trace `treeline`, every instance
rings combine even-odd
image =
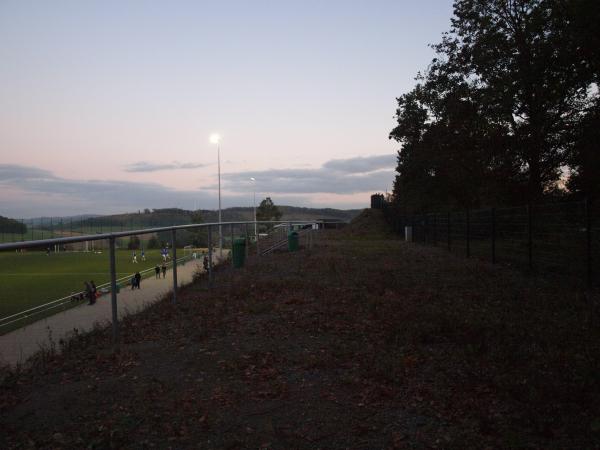
[[[27,232],[27,226],[24,224],[16,220],[2,216],[0,216],[0,229],[3,233],[7,233],[24,234]]]
[[[600,73],[600,2],[596,0],[456,0],[450,30],[434,48],[437,54],[425,72],[417,76],[418,83],[414,89],[398,98],[397,123],[389,137],[401,143],[393,194],[395,202],[408,212],[423,212],[443,208],[459,208],[519,204],[568,196],[576,198],[597,196],[600,186],[600,98],[598,89]]]

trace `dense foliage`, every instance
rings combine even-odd
[[[256,212],[256,217],[258,221],[276,221],[281,220],[282,214],[278,207],[275,205],[270,197],[268,197],[262,200]]]
[[[599,192],[600,159],[597,147],[600,133],[600,97],[598,93],[598,81],[600,73],[600,39],[596,28],[600,20],[600,3],[594,0],[456,0],[450,30],[434,48],[437,54],[424,74],[418,75],[415,89],[398,98],[397,123],[389,137],[401,143],[394,189],[394,199],[408,211],[428,211],[443,207],[459,208],[521,203],[551,196],[591,196]]]
[[[0,229],[3,233],[7,233],[24,234],[27,232],[27,226],[19,221],[2,216],[0,216]]]

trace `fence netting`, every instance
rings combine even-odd
[[[519,269],[590,285],[598,285],[600,257],[600,208],[597,203],[585,201],[561,202],[535,205],[419,214],[405,214],[388,203],[383,205],[384,214],[396,233],[404,235],[406,227],[412,227],[412,241],[445,248],[454,254],[478,258],[513,266]]]

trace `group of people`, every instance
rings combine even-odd
[[[155,267],[155,277],[156,279],[160,279],[160,275],[162,271],[162,277],[165,278],[166,276],[167,267],[166,266],[164,262],[163,263],[163,264],[159,267],[158,263]]]
[[[137,257],[137,253],[134,251],[132,255],[132,262],[134,263],[138,263]],[[140,253],[141,259],[144,263],[146,261],[145,254],[144,250],[141,250],[141,255]]]
[[[161,256],[163,260],[163,262],[167,262],[170,258],[169,249],[166,247],[161,249]],[[136,251],[133,251],[132,256],[132,263],[138,263],[137,255]],[[140,251],[141,261],[146,261],[145,252],[142,248],[141,253]]]
[[[84,281],[85,290],[78,295],[74,295],[70,298],[74,301],[88,299],[88,305],[94,305],[99,294],[95,284],[93,280],[89,281]],[[170,257],[168,248],[163,248],[161,251],[161,255],[164,261],[160,267],[157,263],[155,267],[155,278],[160,280],[162,272],[162,278],[166,278],[167,267],[165,263]],[[130,281],[132,290],[141,288],[141,276],[140,272],[136,272],[132,277]],[[133,259],[132,263],[138,263],[136,251],[134,251],[132,257]],[[204,267],[208,272],[208,260],[206,256],[204,258]],[[144,249],[140,254],[142,261],[146,261]]]
[[[138,289],[140,289],[141,279],[141,274],[138,272],[137,272],[132,276],[131,281],[131,289],[133,290],[137,288]]]

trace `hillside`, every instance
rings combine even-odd
[[[79,228],[85,229],[103,227],[115,227],[134,228],[157,227],[173,225],[181,225],[191,223],[191,218],[193,211],[176,208],[165,208],[167,209],[142,210],[138,212],[98,216],[81,216],[74,219],[73,223]],[[282,213],[282,220],[304,220],[317,219],[349,221],[359,214],[361,210],[343,210],[328,208],[307,208],[283,205],[278,206]],[[222,221],[253,221],[253,207],[234,207],[222,209]],[[204,222],[218,222],[218,210],[200,210]],[[51,223],[49,218],[43,220],[43,227],[40,219],[31,219],[41,228],[48,229]],[[53,218],[54,227],[60,222],[61,218]],[[62,218],[67,223],[72,218]]]
[[[203,276],[179,293],[176,306],[167,298],[139,314],[128,316],[121,326],[121,346],[117,352],[112,345],[110,327],[82,335],[65,344],[61,356],[47,349],[27,366],[5,374],[0,386],[0,448],[124,448],[331,449],[344,448],[403,449],[597,448],[600,436],[600,392],[599,367],[600,329],[588,326],[590,304],[568,287],[525,276],[505,268],[459,258],[442,250],[361,233],[368,225],[381,226],[378,216],[366,213],[354,225],[359,239],[337,239],[339,232],[318,232],[312,248],[294,253],[283,252],[266,257],[251,257],[243,270],[222,269],[215,272],[215,288],[209,289]]]

